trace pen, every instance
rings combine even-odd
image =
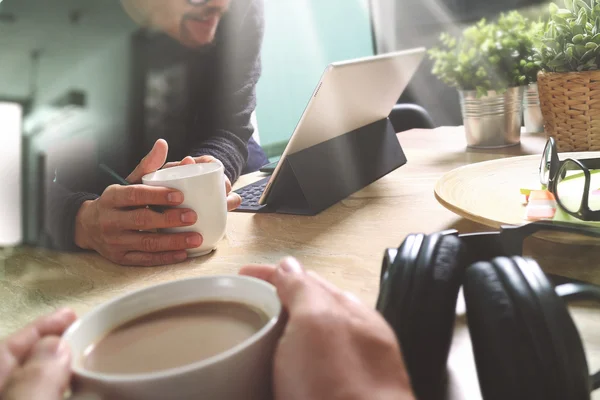
[[[128,182],[109,167],[104,164],[100,164],[99,167],[100,169],[122,185],[127,186],[131,184]],[[163,213],[164,209],[164,208],[159,206],[153,205],[148,205],[147,207],[154,211],[159,213]]]

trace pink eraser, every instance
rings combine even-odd
[[[554,217],[556,211],[555,208],[544,206],[542,207],[530,206],[531,204],[526,207],[526,219],[530,220],[543,219],[550,219]]]

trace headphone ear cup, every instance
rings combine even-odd
[[[443,394],[448,358],[453,332],[456,304],[465,266],[465,256],[462,242],[458,237],[436,235],[427,238],[420,250],[410,290],[410,296],[406,299],[409,303],[405,305],[403,317],[399,322],[401,343],[403,353],[416,397],[423,400],[440,398]]]
[[[514,301],[508,293],[492,262],[478,262],[468,268],[465,274],[464,291],[469,329],[481,391],[485,399],[534,399],[538,397],[531,389],[539,390],[545,386],[537,376],[538,365],[533,350],[520,327],[521,322],[517,317]]]
[[[400,246],[393,261],[388,267],[387,271],[382,275],[380,291],[377,303],[377,309],[382,315],[395,332],[399,341],[402,330],[401,323],[403,311],[410,285],[412,273],[414,269],[413,265],[416,261],[417,255],[425,236],[422,234],[410,234],[404,240]],[[384,262],[389,262],[387,253],[384,258]]]
[[[467,318],[482,396],[487,400],[504,399],[553,399],[582,398],[570,396],[568,377],[572,374],[565,360],[557,352],[556,343],[550,334],[546,318],[553,317],[543,310],[539,293],[544,290],[559,300],[537,264],[532,260],[528,260],[521,257],[500,257],[488,262],[479,262],[467,268],[464,283],[464,293],[467,310]]]

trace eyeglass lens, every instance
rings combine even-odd
[[[559,172],[557,177],[556,194],[557,200],[565,210],[575,213],[579,211],[581,207],[584,194],[586,176],[580,165],[571,160],[566,160]]]
[[[600,170],[590,170],[590,184],[588,196],[588,206],[591,211],[596,211],[600,210]]]

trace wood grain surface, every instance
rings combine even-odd
[[[398,247],[407,234],[417,232],[429,233],[450,228],[463,232],[486,231],[489,227],[464,219],[441,205],[434,196],[434,186],[443,175],[456,168],[469,164],[503,158],[541,153],[546,140],[541,136],[523,136],[521,145],[497,150],[467,150],[462,127],[446,127],[433,130],[415,130],[398,134],[409,163],[318,215],[313,217],[282,215],[229,214],[226,236],[212,255],[189,260],[181,264],[154,268],[134,268],[115,265],[92,253],[68,254],[37,248],[0,249],[0,337],[4,337],[34,318],[62,306],[72,307],[81,315],[108,299],[132,290],[175,279],[203,275],[236,273],[244,263],[273,263],[285,255],[293,255],[313,270],[343,289],[354,293],[370,306],[374,305],[378,293],[381,262],[385,247]],[[449,364],[450,376],[448,399],[481,399],[464,312],[464,304],[459,302],[455,332]],[[527,248],[539,260],[544,260],[543,267],[548,271],[578,278],[584,278],[600,283],[596,256],[587,252],[579,264],[568,247],[562,248],[535,241]],[[600,336],[598,332],[599,310],[586,304],[577,304],[570,307],[585,340],[591,367],[600,367]],[[259,178],[261,174],[241,177],[236,188]]]
[[[455,213],[468,219],[497,229],[504,225],[517,225],[529,222],[525,218],[525,206],[521,203],[520,188],[540,189],[539,174],[540,154],[500,159],[472,164],[457,168],[443,175],[435,185],[435,196],[441,204]],[[571,234],[545,233],[537,236],[561,243],[596,245],[600,245],[599,240],[583,236],[576,236]],[[568,158],[578,159],[600,157],[600,152],[577,152],[575,153],[560,153],[561,160]]]

